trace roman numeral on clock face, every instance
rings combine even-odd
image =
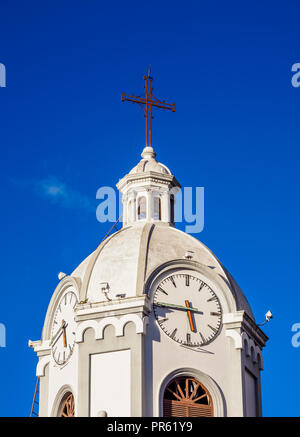
[[[214,330],[212,331],[216,333],[217,331],[217,329],[208,324],[207,326],[212,330]]]
[[[175,288],[176,286],[176,284],[174,279],[171,275],[170,278],[169,278],[174,286]]]
[[[207,300],[207,302],[216,301],[218,301],[218,298],[215,296],[211,297],[211,298]]]
[[[176,327],[170,336],[173,340],[175,336],[177,331],[177,329]]]
[[[190,284],[190,276],[188,275],[186,275],[186,281],[185,282],[186,286],[189,286]]]
[[[205,339],[201,332],[199,332],[199,334],[203,343],[205,343]]]
[[[165,294],[166,295],[167,295],[169,294],[165,291],[159,286],[158,285],[157,290]]]

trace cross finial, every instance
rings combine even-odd
[[[137,103],[143,108],[146,121],[146,147],[152,147],[152,118],[153,120],[152,111],[152,107],[171,110],[173,112],[175,112],[175,103],[170,104],[159,100],[154,96],[152,87],[152,83],[153,79],[150,74],[151,74],[151,66],[149,65],[148,71],[148,75],[144,76],[145,86],[145,97],[138,97],[134,95],[126,95],[125,93],[121,93],[121,101],[129,101],[133,103]]]

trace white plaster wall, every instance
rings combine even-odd
[[[108,416],[123,417],[130,416],[131,394],[131,354],[130,350],[118,351],[91,355],[91,364],[90,368],[91,373],[90,402],[90,414],[92,417],[97,416],[99,411],[106,411]]]
[[[182,346],[171,339],[157,327],[153,327],[154,320],[152,319],[148,331],[148,336],[146,342],[146,375],[147,415],[156,417],[162,415],[162,411],[160,411],[160,390],[163,382],[168,375],[180,369],[193,369],[199,372],[199,380],[205,384],[201,379],[200,374],[205,374],[213,380],[217,386],[219,386],[230,403],[230,391],[228,386],[232,369],[232,363],[227,354],[226,345],[229,341],[222,332],[211,344],[204,346],[202,351],[198,352]],[[231,410],[230,405],[226,406]]]
[[[257,415],[257,381],[254,375],[252,375],[246,368],[245,373],[245,384],[246,406],[246,416],[249,417],[256,417]]]
[[[126,297],[135,296],[136,290],[137,270],[140,245],[140,240],[143,226],[136,226],[121,232],[117,236],[113,236],[100,253],[96,261],[92,271],[88,288],[88,294],[89,302],[98,302],[104,300],[104,296],[100,289],[100,283],[105,282],[109,282],[110,291],[108,295],[113,298],[117,294],[126,293]]]
[[[75,344],[73,353],[70,359],[65,366],[58,366],[55,362],[51,356],[49,367],[49,387],[48,410],[48,416],[55,415],[57,414],[57,411],[53,411],[54,404],[57,404],[57,395],[60,390],[63,386],[68,386],[70,387],[75,399],[75,417],[76,415],[77,390],[78,370],[78,346]]]
[[[211,382],[215,385],[219,404],[223,404],[223,413],[228,416],[243,416],[241,354],[240,350],[235,349],[233,340],[225,335],[225,329],[224,324],[219,335],[209,344],[202,347],[198,351],[192,348],[185,347],[174,341],[161,330],[152,311],[149,317],[149,324],[147,329],[145,362],[146,366],[146,415],[151,416],[158,416],[162,415],[160,403],[160,393],[162,385],[168,376],[181,369],[194,369],[199,375],[199,380],[205,385],[205,381],[200,378],[205,374]],[[224,294],[216,285],[199,273],[194,271],[192,275],[198,277],[210,285],[219,298],[223,312],[223,317],[229,310]],[[219,416],[222,409],[214,405],[214,414]],[[164,275],[153,282],[154,289]],[[222,394],[226,401],[222,402]],[[198,377],[191,372],[191,376]],[[179,272],[184,273],[185,269]],[[152,292],[150,296],[152,301]]]

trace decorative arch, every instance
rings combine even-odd
[[[60,388],[57,394],[53,404],[51,415],[53,417],[75,417],[75,402],[74,391],[70,385],[65,385]]]
[[[259,370],[263,370],[263,360],[261,350],[259,346],[255,345],[254,341],[250,338],[249,337],[245,331],[241,333],[241,337],[243,342],[243,346],[244,352],[246,357],[251,357],[253,364],[258,364],[258,366]]]
[[[177,413],[179,418],[181,412],[181,416],[190,417],[196,417],[205,416],[210,417],[214,416],[218,417],[222,417],[226,416],[226,405],[224,396],[220,388],[211,377],[200,371],[190,368],[184,368],[172,372],[164,378],[161,384],[159,394],[159,416],[163,416],[167,413],[170,413],[170,405],[164,402],[167,400],[173,400],[171,399],[165,399],[165,394],[168,388],[172,389],[171,385],[174,381],[177,389],[176,383],[177,380],[181,385],[183,380],[183,394],[185,397],[185,385],[188,378],[188,395],[193,397],[190,407],[188,404],[190,399],[184,399],[180,393],[180,389],[178,387],[179,397],[183,398],[183,402],[177,399],[178,403],[174,403],[174,416],[175,418]],[[203,400],[207,400],[202,403],[197,402]],[[197,397],[202,397],[202,398],[197,400]],[[200,395],[196,396],[197,392]],[[192,392],[196,389],[195,393]],[[187,415],[188,412],[190,416]]]
[[[46,367],[49,363],[51,358],[50,354],[40,358],[36,368],[36,376],[39,377],[45,376],[45,371]]]
[[[249,357],[250,355],[249,338],[246,332],[244,332],[246,331],[242,332],[241,336],[243,344],[244,351],[246,356]]]
[[[263,370],[264,368],[263,364],[263,360],[260,348],[257,345],[256,348],[256,356],[259,370]]]
[[[124,329],[127,324],[131,322],[135,324],[137,334],[144,334],[146,331],[146,327],[148,323],[148,317],[141,318],[136,314],[129,314],[119,317],[121,318],[113,317],[107,317],[102,319],[98,322],[94,320],[89,320],[81,322],[77,328],[75,338],[76,343],[83,342],[84,333],[88,328],[92,328],[94,331],[96,340],[104,339],[104,331],[106,327],[110,325],[114,326],[115,330],[115,335],[118,337],[124,336]]]

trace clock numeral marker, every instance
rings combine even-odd
[[[215,316],[219,316],[222,314],[218,312],[210,312],[210,315]]]
[[[201,332],[199,332],[200,338],[201,336],[202,343],[205,343],[206,341],[204,337]]]
[[[159,291],[167,295],[169,294],[165,291],[159,286],[157,288],[158,292]]]
[[[205,283],[202,281],[201,280],[201,284],[198,291],[202,291],[200,290],[204,287]]]
[[[188,275],[186,275],[186,281],[185,282],[186,286],[189,286],[190,284],[190,276]]]
[[[174,279],[171,275],[170,279],[175,288],[176,288],[176,284]]]
[[[208,324],[208,327],[214,331],[216,333],[217,333],[217,329]]]
[[[162,318],[158,320],[158,322],[160,325],[168,320],[168,318]]]
[[[216,301],[218,301],[218,298],[215,296],[211,297],[211,298],[207,300],[207,302]]]
[[[170,336],[173,340],[175,336],[177,331],[177,329],[176,327]]]
[[[190,344],[191,342],[191,336],[188,332],[186,337],[187,339],[187,344]]]

